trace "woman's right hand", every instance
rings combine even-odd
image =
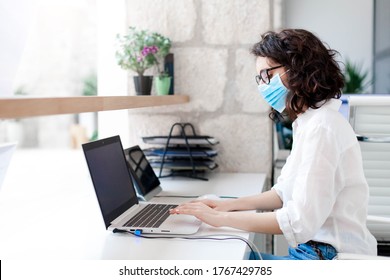
[[[226,212],[234,210],[232,207],[232,203],[233,199],[219,200],[204,199],[200,200],[195,200],[202,203],[217,211],[221,211]]]

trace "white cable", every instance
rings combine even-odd
[[[167,238],[190,239],[194,240],[205,239],[218,240],[223,241],[223,239],[219,239],[217,238],[234,239],[238,239],[246,243],[247,245],[250,249],[252,253],[257,253],[258,257],[259,256],[260,260],[263,260],[260,252],[256,245],[251,241],[250,240],[240,236],[234,235],[226,235],[222,234],[208,235],[190,236],[172,235],[154,235],[156,234],[151,235],[145,234],[137,235],[132,232],[124,230],[120,231],[117,232],[126,232],[134,235],[140,237],[153,239],[154,238]]]
[[[236,239],[239,239],[246,243],[250,248],[253,253],[257,253],[258,257],[259,255],[260,260],[262,260],[262,257],[260,252],[257,246],[251,241],[250,240],[240,236],[232,235],[226,235],[220,234],[218,235],[208,235],[194,236],[193,240],[194,239],[199,238],[204,238],[223,237],[228,237]],[[190,239],[192,239],[191,237]]]

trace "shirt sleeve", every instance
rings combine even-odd
[[[291,168],[291,153],[286,159],[286,161],[283,167],[282,168],[280,175],[278,176],[276,184],[272,186],[272,189],[274,189],[282,201],[283,201],[287,200],[285,199],[286,195],[284,191],[286,183],[287,184],[289,183],[288,178],[286,178],[285,171]]]
[[[301,153],[300,158],[299,165],[293,167],[297,170],[297,174],[293,182],[283,182],[283,184],[293,184],[291,198],[289,201],[285,202],[283,207],[275,212],[279,225],[290,246],[295,247],[300,243],[304,243],[311,239],[316,234],[328,217],[335,202],[338,191],[335,182],[336,171],[340,156],[340,152],[337,143],[337,137],[325,127],[319,126],[313,130],[305,133],[300,139],[299,148]]]

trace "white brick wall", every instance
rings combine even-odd
[[[202,32],[205,43],[226,45],[239,44],[253,44],[254,40],[259,37],[260,32],[268,30],[270,28],[269,1],[265,0],[236,0],[232,1],[220,0],[202,0],[201,3],[202,25]]]
[[[197,18],[196,1],[192,0],[127,0],[127,25],[135,25],[140,28],[144,29],[148,29],[167,35],[173,42],[184,42],[192,39],[195,34],[195,26]]]

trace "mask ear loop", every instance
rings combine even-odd
[[[286,73],[290,71],[290,69],[289,69],[283,73],[279,75],[281,77],[286,74]]]
[[[289,69],[280,75],[279,76],[280,78],[288,72],[291,70]],[[284,85],[283,81],[281,79],[282,84]]]

